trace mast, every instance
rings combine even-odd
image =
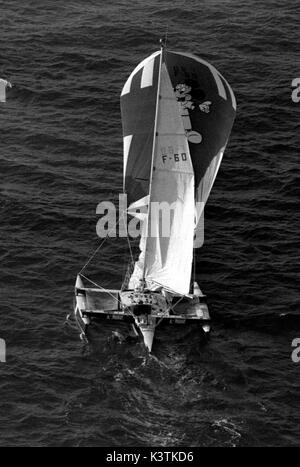
[[[146,234],[145,243],[145,253],[143,267],[142,282],[144,287],[145,281],[145,268],[146,260],[145,262],[147,251],[147,246],[149,223],[150,208],[151,202],[152,184],[154,164],[155,153],[156,143],[156,139],[158,114],[158,110],[160,95],[161,73],[162,62],[164,46],[165,46],[162,39],[160,39],[160,43],[161,49],[160,54],[159,69],[158,78],[157,91],[156,102],[155,117],[153,135],[153,143],[152,147],[151,166],[150,174],[149,189],[149,198],[147,215],[146,220],[146,226],[145,230]]]

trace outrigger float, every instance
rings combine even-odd
[[[82,336],[86,336],[87,328],[96,320],[122,320],[131,324],[136,334],[141,336],[147,349],[151,352],[156,328],[162,321],[182,325],[188,322],[198,322],[206,334],[210,329],[210,317],[205,297],[195,279],[195,249],[203,244],[203,211],[220,165],[235,117],[236,103],[233,92],[227,81],[211,64],[191,54],[169,51],[161,42],[161,48],[139,64],[127,79],[121,94],[121,106],[124,148],[124,189],[129,205],[127,213],[141,221],[142,231],[140,242],[140,255],[136,260],[132,259],[132,273],[119,290],[107,289],[98,284],[88,288],[83,270],[77,276],[75,291],[76,300],[75,317],[80,328]],[[169,218],[169,235],[162,234],[162,215],[153,207],[157,203],[164,203],[173,209]]]

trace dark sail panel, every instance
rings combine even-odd
[[[177,53],[165,50],[164,58],[177,99],[189,145],[195,175],[196,201],[206,202],[217,172],[229,137],[236,113],[236,101],[232,90],[227,82],[223,77],[212,65],[197,57],[189,54]]]
[[[149,194],[149,182],[150,176],[153,145],[153,138],[156,107],[158,78],[159,74],[160,50],[147,58],[139,64],[129,77],[125,84],[121,94],[121,109],[123,130],[124,146],[124,190],[128,196],[128,202],[130,204]]]

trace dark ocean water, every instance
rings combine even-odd
[[[27,446],[294,446],[300,443],[300,365],[291,361],[292,340],[300,335],[299,296],[299,217],[296,206],[299,196],[299,105],[291,101],[291,80],[299,75],[299,5],[291,1],[184,0],[116,1],[27,1],[7,0],[0,2],[1,25],[0,77],[9,79],[14,85],[0,111],[1,222],[0,227],[1,338],[7,342],[7,362],[0,365],[0,445]],[[90,345],[85,347],[74,329],[64,324],[66,315],[72,311],[74,278],[100,240],[96,235],[96,205],[103,200],[115,200],[122,189],[122,147],[119,93],[128,75],[139,61],[157,49],[159,39],[169,24],[169,47],[196,53],[216,66],[233,87],[238,101],[238,114],[223,162],[205,212],[205,245],[197,254],[197,278],[203,291],[208,295],[214,319],[213,331],[208,342],[202,342],[196,329],[183,329],[172,334],[162,328],[158,333],[153,357],[147,357],[140,344],[117,344],[110,340],[114,324],[94,331]],[[104,285],[119,286],[124,270],[125,244],[112,239],[95,259],[93,272]]]

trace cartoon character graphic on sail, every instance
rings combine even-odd
[[[201,111],[205,113],[209,113],[210,109],[211,101],[206,101],[202,103],[198,103],[193,99],[191,94],[192,90],[191,86],[184,83],[176,84],[175,95],[179,104],[180,112],[182,117],[183,123],[184,128],[189,142],[196,144],[201,143],[202,139],[202,135],[198,132],[193,130],[192,127],[190,115],[190,112],[198,107]]]

